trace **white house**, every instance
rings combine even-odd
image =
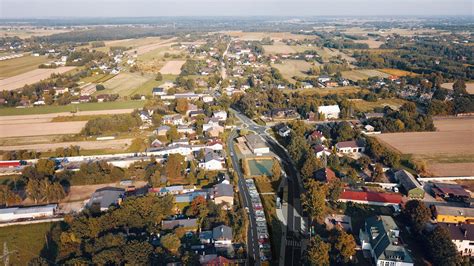
[[[162,117],[163,124],[169,124],[178,125],[182,125],[183,123],[183,117],[181,115],[177,114],[173,115],[166,115]]]
[[[331,105],[327,106],[319,106],[318,109],[318,113],[324,115],[325,119],[338,119],[340,114],[340,109],[338,105]]]
[[[213,113],[213,117],[218,119],[220,121],[226,121],[227,119],[227,112],[223,111],[218,111]]]
[[[287,126],[286,125],[282,127],[278,130],[278,134],[282,137],[286,137],[290,135],[291,131],[291,129]]]
[[[222,170],[223,168],[223,158],[219,156],[213,151],[210,151],[205,154],[204,159],[203,161],[199,163],[199,167],[204,169],[207,170]]]
[[[261,138],[260,136],[253,134],[249,134],[245,136],[247,146],[255,155],[260,156],[263,154],[266,154],[270,152],[269,148]]]
[[[153,88],[152,92],[153,96],[158,96],[165,95],[166,93],[164,89],[165,88],[160,87],[157,87]]]
[[[207,143],[206,144],[206,148],[209,149],[216,151],[224,150],[223,149],[223,145],[220,141],[216,140],[213,140]]]
[[[354,141],[349,141],[339,142],[335,145],[336,149],[337,152],[345,154],[353,153],[364,152],[365,150],[365,146],[361,143],[357,141],[353,140]]]
[[[318,79],[318,82],[321,83],[325,83],[331,80],[332,79],[328,76],[324,75],[322,77],[321,75]]]
[[[206,95],[208,94],[202,96],[202,101],[205,103],[209,103],[214,101],[214,97],[210,95]]]

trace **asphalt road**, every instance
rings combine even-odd
[[[304,237],[301,233],[302,231],[302,219],[300,216],[302,212],[300,197],[302,190],[302,183],[297,175],[298,171],[293,164],[291,159],[285,149],[284,149],[266,132],[267,128],[264,126],[260,126],[246,116],[234,109],[234,114],[245,124],[248,129],[254,131],[262,137],[267,143],[273,152],[279,157],[283,167],[288,177],[287,183],[288,187],[288,203],[286,236],[285,259],[284,265],[302,265],[302,254],[301,243]],[[280,247],[272,247],[276,249]]]
[[[246,185],[244,176],[241,170],[240,164],[236,155],[233,144],[234,140],[237,135],[235,131],[230,134],[227,145],[229,149],[234,170],[236,171],[239,179],[238,182],[239,192],[243,201],[244,207],[248,208],[249,212],[249,226],[247,238],[247,250],[248,256],[247,255],[248,265],[260,265],[260,251],[258,239],[257,227],[255,214],[253,210],[253,206],[251,202],[251,198],[248,189]]]

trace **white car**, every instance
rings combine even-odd
[[[259,222],[266,222],[266,219],[263,217],[256,217],[256,221]]]

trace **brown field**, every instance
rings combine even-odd
[[[318,94],[322,96],[324,96],[334,94],[339,95],[355,93],[362,91],[362,92],[366,92],[366,90],[359,87],[356,87],[348,86],[346,87],[325,88],[301,89],[294,89],[296,90],[286,89],[282,91],[285,93],[291,93],[296,92],[300,93],[304,95],[313,95]]]
[[[54,73],[64,73],[75,69],[75,67],[61,67],[54,69],[37,69],[18,75],[1,80],[0,81],[0,90],[14,90],[22,87],[28,84],[33,84],[40,81],[48,78]]]
[[[396,150],[403,154],[411,154],[416,158],[425,159],[428,163],[428,167],[435,176],[450,176],[463,175],[474,172],[474,142],[473,138],[474,128],[474,118],[454,119],[443,119],[435,120],[436,132],[421,132],[399,133],[393,133],[377,135],[377,138]]]
[[[139,46],[131,50],[127,51],[127,54],[132,55],[138,55],[138,56],[152,51],[161,47],[164,47],[172,45],[175,38],[170,39],[158,41],[155,41],[152,43],[144,45]]]
[[[379,77],[386,78],[391,76],[387,74],[376,70],[366,69],[356,69],[358,70],[344,71],[341,73],[343,78],[353,81],[365,80],[369,78],[370,77]]]
[[[468,82],[470,83],[466,83],[466,89],[469,94],[474,94],[474,83],[472,82]],[[453,89],[453,84],[455,83],[445,83],[441,85],[442,87],[446,89],[451,90]]]
[[[303,60],[286,60],[282,62],[284,63],[278,64],[272,64],[272,66],[276,68],[280,71],[284,78],[290,81],[294,82],[295,81],[291,77],[297,76],[301,77],[308,76],[305,72],[309,70],[313,65]]]
[[[395,98],[391,99],[382,99],[378,100],[375,102],[370,102],[360,99],[354,99],[350,100],[354,103],[354,109],[361,112],[369,112],[374,110],[374,108],[379,107],[383,107],[388,106],[394,110],[398,110],[400,106],[407,102],[406,100]]]
[[[160,73],[162,74],[166,74],[179,75],[181,72],[181,68],[184,64],[187,61],[181,60],[172,60],[174,61],[169,61],[160,69]]]
[[[29,55],[24,55],[24,56],[17,58],[0,61],[0,79],[11,77],[30,71],[37,69],[40,64],[50,61],[46,56],[39,56],[37,57]]]
[[[23,150],[32,150],[40,152],[53,151],[58,148],[63,147],[63,148],[73,146],[80,146],[82,150],[96,150],[101,149],[122,150],[126,149],[131,144],[133,139],[128,138],[128,139],[105,140],[103,141],[82,141],[68,142],[46,143],[36,144],[22,145],[4,146],[0,146],[0,150],[4,151]]]
[[[314,36],[302,35],[297,34],[293,34],[289,32],[253,32],[231,31],[225,31],[221,33],[223,33],[233,37],[235,37],[241,40],[261,40],[266,37],[270,37],[273,40],[291,39],[299,40],[308,39],[314,39],[318,37]]]
[[[391,75],[400,76],[398,77],[409,76],[418,76],[418,74],[411,72],[397,69],[389,68],[386,68],[382,69],[378,69],[378,71]]]
[[[381,41],[372,40],[374,39],[370,39],[368,40],[354,40],[355,43],[359,43],[368,44],[369,48],[372,49],[376,49],[380,48],[381,45],[385,43]]]
[[[122,96],[128,96],[132,94],[137,88],[149,81],[153,77],[149,75],[142,75],[139,73],[131,73],[123,72],[110,79],[103,83],[106,89],[102,91],[95,92],[95,94],[112,93],[116,93]]]
[[[72,134],[76,134],[80,132],[87,122],[88,121],[77,121],[75,122],[56,122],[38,123],[30,124],[32,123],[22,124],[18,124],[2,125],[2,128],[0,132],[0,138],[8,137],[29,136],[53,135]]]
[[[266,54],[290,54],[295,53],[298,51],[292,47],[294,46],[290,46],[282,43],[276,43],[272,45],[263,45],[265,55]]]

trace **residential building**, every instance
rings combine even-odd
[[[51,217],[55,215],[58,205],[56,204],[47,204],[49,205],[39,206],[20,207],[0,208],[0,222],[14,221],[20,219],[38,219],[42,218]]]
[[[156,87],[152,89],[152,94],[153,96],[157,96],[166,95],[166,93],[164,89],[165,88],[160,87]]]
[[[450,237],[455,246],[462,256],[474,256],[474,224],[458,224],[442,223],[438,223],[438,225],[447,229],[451,237]]]
[[[290,135],[291,131],[291,129],[287,126],[286,125],[282,127],[277,131],[279,135],[279,136],[284,137],[286,137]]]
[[[331,169],[326,167],[327,168],[322,168],[315,172],[314,174],[314,178],[319,181],[322,182],[326,182],[326,183],[334,181],[337,178],[335,173]]]
[[[213,117],[218,119],[220,121],[226,121],[227,119],[227,112],[223,111],[218,111],[213,113]]]
[[[371,205],[378,206],[395,206],[397,209],[402,202],[402,196],[398,193],[375,192],[369,191],[364,191],[344,189],[340,196],[339,201],[344,202],[351,202]]]
[[[219,184],[218,184],[213,187],[211,196],[213,199],[215,204],[219,204],[223,203],[227,205],[228,206],[232,206],[233,204],[234,194],[233,187],[231,184],[221,183]]]
[[[405,170],[400,170],[395,173],[395,179],[398,181],[401,186],[405,191],[408,197],[414,199],[422,199],[424,198],[424,194],[425,192],[422,186],[416,179],[413,175]]]
[[[363,145],[362,141],[359,141],[354,140],[350,141],[347,141],[339,142],[335,145],[336,149],[337,152],[345,154],[353,153],[364,152],[365,150],[365,145]]]
[[[225,167],[223,167],[224,159],[215,152],[211,150],[205,153],[203,161],[199,163],[199,167],[208,170],[212,171],[213,170],[221,170]]]
[[[249,135],[245,135],[245,137],[246,143],[248,147],[255,155],[260,156],[263,154],[266,154],[270,152],[269,148],[261,138],[261,137],[255,134],[247,134]]]
[[[181,125],[183,124],[183,119],[182,115],[178,114],[173,114],[175,115],[166,115],[162,117],[163,124]]]
[[[318,80],[319,83],[325,83],[330,81],[331,79],[330,77],[326,75],[323,75],[319,77]]]
[[[115,206],[120,205],[125,195],[125,189],[121,188],[111,187],[105,187],[95,191],[91,196],[89,200],[86,205],[89,209],[94,205],[98,205],[101,211],[105,211],[109,209],[110,206]]]
[[[199,239],[201,244],[211,244],[212,242],[213,232],[211,231],[201,231],[199,234]]]
[[[437,183],[433,183],[432,187],[431,189],[436,199],[443,199],[449,201],[465,202],[466,203],[470,202],[471,197],[469,192],[464,189],[461,185],[453,184]]]
[[[232,233],[232,228],[228,226],[224,225],[220,225],[220,226],[213,228],[212,233],[213,231],[213,240],[215,247],[224,247],[232,245],[233,234]]]
[[[324,146],[322,145],[317,145],[313,146],[313,149],[317,158],[323,158],[323,156],[325,156],[327,157],[331,155],[331,151]]]
[[[474,208],[466,208],[450,206],[446,206],[436,205],[436,218],[437,222],[452,223],[474,223]]]
[[[205,131],[207,136],[213,138],[217,138],[221,134],[224,132],[224,127],[223,127],[219,125],[215,125]]]
[[[325,116],[323,117],[326,119],[338,119],[340,114],[340,109],[338,105],[331,105],[327,106],[319,106],[318,109],[318,113]]]
[[[363,250],[369,250],[376,265],[379,266],[409,266],[414,265],[413,259],[403,245],[399,238],[400,230],[391,216],[376,216],[366,219],[365,223],[359,234],[361,245]]]
[[[161,126],[156,129],[155,128],[154,134],[155,134],[159,136],[166,136],[167,132],[172,128],[168,127],[170,126],[165,125]]]
[[[215,151],[219,151],[223,150],[223,146],[222,142],[216,139],[213,139],[206,143],[206,149],[214,150]]]

